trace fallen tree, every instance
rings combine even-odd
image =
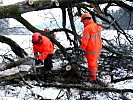
[[[131,35],[126,32],[121,28],[121,24],[118,23],[118,21],[119,17],[122,18],[122,16],[116,17],[114,17],[111,13],[110,14],[108,9],[111,7],[118,6],[122,8],[126,9],[126,11],[130,13],[133,11],[133,7],[125,2],[121,0],[65,0],[57,0],[53,1],[47,0],[35,0],[32,5],[29,5],[27,1],[20,2],[15,4],[3,6],[0,7],[0,19],[7,18],[13,18],[20,22],[21,23],[29,30],[34,33],[35,32],[39,32],[48,37],[59,49],[59,51],[61,51],[59,55],[63,57],[61,58],[68,61],[68,63],[74,64],[74,68],[73,66],[71,71],[66,71],[72,68],[68,67],[61,66],[61,69],[58,69],[49,71],[45,71],[44,72],[42,68],[38,69],[36,74],[32,73],[32,71],[21,71],[17,73],[10,75],[6,76],[2,76],[0,80],[1,83],[8,81],[12,82],[16,82],[25,81],[22,79],[28,80],[28,78],[31,80],[35,80],[39,83],[35,85],[46,87],[69,88],[74,88],[79,89],[77,88],[87,91],[92,91],[92,90],[96,91],[115,92],[119,93],[132,92],[133,90],[131,89],[122,89],[106,88],[93,84],[98,88],[91,87],[88,85],[86,85],[88,81],[89,81],[88,76],[88,69],[83,66],[80,64],[84,64],[80,55],[80,53],[77,49],[80,43],[80,36],[77,30],[74,22],[74,18],[79,17],[80,17],[82,13],[87,12],[89,12],[92,16],[93,17],[95,22],[97,22],[96,18],[98,18],[111,26],[116,30],[117,30],[117,36],[114,41],[109,39],[109,40],[104,37],[102,42],[106,42],[103,45],[103,50],[101,56],[99,60],[99,69],[98,76],[101,77],[99,76],[109,75],[110,78],[111,76],[111,82],[118,82],[130,79],[132,79],[132,76],[120,76],[120,79],[114,79],[114,77],[119,77],[119,76],[121,72],[117,70],[119,69],[118,68],[126,70],[127,73],[131,73],[132,65],[132,58],[133,60],[131,49],[132,51],[132,45],[133,43]],[[30,24],[23,16],[22,18],[22,14],[29,12],[49,9],[53,9],[55,8],[60,8],[62,11],[62,27],[57,29],[58,28],[54,29],[47,33]],[[31,60],[33,64],[33,59],[29,57],[27,57],[26,52],[16,43],[10,39],[3,36],[0,36],[0,42],[8,44],[16,55],[22,59],[17,60],[19,61],[10,60],[11,62],[7,64],[0,68],[1,71],[4,71],[24,64],[26,62]],[[54,33],[55,32],[64,32],[66,35],[66,37],[73,46],[72,48],[66,48],[57,40],[53,37],[50,35]],[[66,22],[67,15],[67,11],[69,18],[71,27],[69,28],[66,27],[67,21]],[[125,37],[127,41],[123,44],[121,43],[120,38],[121,34]],[[102,10],[101,7],[98,5],[102,5],[103,4],[107,4]],[[132,25],[129,20],[129,26],[133,27],[132,26]],[[38,84],[44,81],[45,81],[42,85]],[[82,82],[86,83],[82,85],[78,83],[84,83]],[[59,83],[61,84],[55,84],[55,82]],[[131,19],[132,17],[131,15],[129,19]],[[75,38],[71,38],[71,34],[73,37]],[[115,73],[115,72],[119,72],[120,73]],[[29,65],[32,66],[32,64]],[[130,45],[131,47],[128,46]]]

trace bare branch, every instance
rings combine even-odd
[[[79,90],[92,91],[98,91],[102,92],[100,91],[107,92],[111,92],[122,93],[129,92],[133,93],[133,89],[122,89],[108,88],[101,87],[99,88],[95,87],[97,88],[93,87],[91,87],[86,85],[76,84],[63,84],[49,83],[44,83],[41,85],[37,85],[35,86],[47,87],[51,87],[62,88],[66,88],[66,89],[70,88],[74,88]]]

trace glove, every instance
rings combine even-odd
[[[39,59],[35,59],[35,65],[38,65],[43,63],[43,61]]]
[[[40,58],[38,57],[42,55],[38,52],[34,54],[34,56],[37,60],[38,59]]]

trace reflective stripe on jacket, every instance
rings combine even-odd
[[[100,26],[93,22],[93,20],[88,20],[85,24],[85,29],[84,27],[83,35],[81,40],[82,44],[81,42],[81,48],[85,50],[86,52],[86,54],[95,54],[101,51],[102,47],[102,41],[101,37]]]
[[[49,38],[45,37],[47,36],[42,36],[42,39],[40,43],[38,44],[33,44],[33,50],[34,54],[38,52],[42,55],[40,56],[39,57],[40,60],[44,60],[49,54],[54,54],[54,50],[53,45]]]

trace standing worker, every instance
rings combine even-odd
[[[84,13],[81,17],[81,21],[84,25],[83,35],[81,39],[81,44],[80,48],[84,51],[85,51],[85,56],[88,62],[88,68],[90,72],[90,80],[92,81],[96,81],[96,73],[98,70],[98,65],[97,61],[100,54],[100,52],[102,49],[102,42],[100,29],[100,25],[99,25],[95,23],[94,22],[92,19],[91,15],[88,13]]]
[[[37,32],[35,32],[32,36],[33,50],[33,51],[35,58],[35,64],[37,65],[43,62],[44,64],[45,71],[46,70],[51,70],[53,66],[52,61],[52,57],[54,53],[53,45],[49,38],[45,37],[47,36],[42,36],[41,33]]]

